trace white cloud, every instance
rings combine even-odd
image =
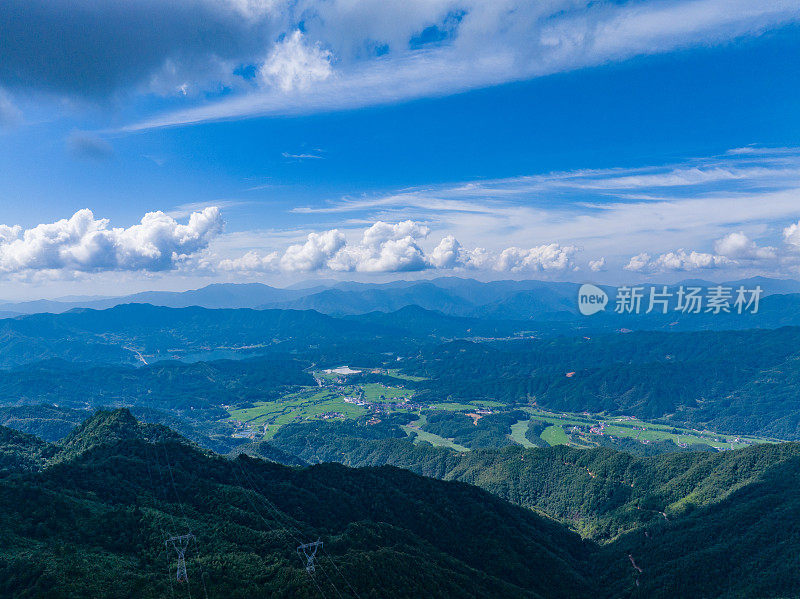
[[[800,250],[800,221],[787,227],[783,231],[783,237],[785,242],[795,250]]]
[[[588,173],[584,176],[565,177],[559,184],[564,187],[605,190],[623,190],[652,189],[670,187],[685,187],[698,186],[735,181],[750,183],[755,181],[764,182],[789,179],[796,180],[800,177],[800,168],[781,169],[749,166],[740,167],[733,164],[725,165],[715,165],[654,169],[640,169],[641,172],[609,177],[599,176],[603,173]]]
[[[305,243],[290,245],[281,257],[278,251],[267,253],[251,250],[239,258],[228,258],[219,262],[219,269],[223,271],[258,272],[282,272],[289,273],[328,270],[338,272],[385,273],[410,272],[432,269],[450,270],[455,269],[488,270],[521,273],[563,272],[576,269],[573,259],[578,250],[573,246],[564,246],[554,243],[528,248],[510,247],[496,253],[479,247],[467,249],[452,235],[447,235],[428,253],[420,245],[429,235],[429,227],[419,222],[408,220],[396,223],[377,222],[365,229],[357,243],[348,243],[345,234],[337,230],[308,234]]]
[[[274,272],[278,270],[280,265],[280,258],[278,252],[274,252],[263,254],[252,250],[238,258],[221,260],[219,263],[219,269],[223,271],[256,273],[261,272]]]
[[[776,258],[777,254],[776,248],[768,246],[764,247],[760,247],[742,232],[735,232],[729,234],[715,242],[714,249],[716,253],[729,258],[740,260],[772,260]]]
[[[560,246],[557,242],[526,249],[515,247],[506,248],[502,251],[495,264],[495,269],[501,271],[524,272],[563,271],[575,268],[572,259],[577,250],[575,246]]]
[[[0,247],[6,244],[19,238],[23,230],[21,226],[17,225],[12,226],[4,225],[0,225]]]
[[[457,241],[453,235],[446,235],[431,253],[429,257],[430,262],[434,267],[443,269],[454,268],[461,265],[460,253],[462,249],[461,244]]]
[[[735,263],[724,256],[694,251],[688,252],[683,249],[678,250],[667,252],[653,258],[647,253],[642,253],[631,258],[629,262],[624,268],[630,271],[646,273],[658,273],[682,271],[693,271],[707,269],[712,269]]]
[[[489,269],[497,263],[498,257],[482,248],[466,249],[451,235],[446,236],[430,253],[426,253],[419,244],[429,235],[429,228],[421,223],[408,220],[396,223],[376,222],[363,231],[358,243],[348,243],[345,234],[336,229],[318,233],[309,233],[304,243],[290,245],[281,256],[279,251],[263,252],[252,249],[240,257],[223,259],[217,264],[220,271],[259,272],[312,272],[326,269],[341,272],[384,273],[422,271],[430,268],[443,269]],[[546,262],[542,253],[542,259],[548,269],[556,268],[554,261]],[[528,266],[534,267],[530,258]],[[534,248],[525,252],[537,252]]]
[[[624,268],[629,271],[640,272],[645,271],[650,263],[651,257],[649,253],[643,252],[630,258],[629,262]]]
[[[423,251],[418,244],[419,240],[426,238],[430,230],[423,224],[409,220],[394,224],[379,221],[364,231],[360,244],[346,247],[328,264],[333,270],[367,272],[399,272],[424,270],[428,265]]]
[[[623,60],[636,56],[663,53],[698,45],[717,44],[796,21],[800,15],[796,2],[753,2],[749,0],[676,0],[668,2],[604,3],[570,0],[535,2],[524,0],[452,0],[364,2],[359,3],[343,0],[322,3],[306,0],[295,9],[280,13],[302,15],[304,34],[295,29],[276,45],[261,71],[271,86],[132,124],[126,131],[269,114],[293,114],[344,109],[399,102],[421,97],[438,96]],[[443,41],[416,47],[410,42],[427,27],[437,27]],[[337,57],[335,77],[331,64],[332,54]]]
[[[44,224],[25,230],[20,227],[0,226],[0,273],[23,273],[27,271],[58,271],[91,272],[114,270],[145,271],[162,271],[174,268],[193,255],[207,248],[211,240],[222,231],[223,221],[218,207],[209,207],[191,215],[187,224],[181,224],[162,212],[147,213],[139,224],[126,228],[110,228],[108,219],[95,219],[93,212],[85,208],[77,212],[70,218]]]
[[[259,77],[262,83],[268,86],[276,86],[283,92],[290,92],[294,90],[305,90],[311,87],[316,82],[323,81],[332,75],[333,70],[331,64],[332,56],[331,52],[322,48],[319,43],[308,45],[302,31],[296,30],[275,46],[270,54],[259,70]]]
[[[282,269],[291,272],[309,272],[318,270],[326,266],[346,244],[346,237],[336,229],[321,233],[310,233],[305,243],[290,246],[281,258],[280,263]]]
[[[594,272],[601,272],[606,270],[606,257],[602,257],[596,260],[590,260],[588,264],[591,271]]]
[[[433,268],[446,269],[482,269],[487,268],[491,265],[493,258],[487,250],[483,248],[468,249],[463,247],[457,239],[452,234],[444,237],[441,241],[430,253],[427,257],[428,262]]]
[[[324,156],[319,154],[309,153],[298,153],[282,152],[282,157],[295,160],[316,159],[324,159]]]
[[[251,250],[237,258],[227,258],[218,262],[218,270],[232,272],[281,272],[290,273],[326,270],[341,272],[379,273],[413,272],[429,269],[491,269],[513,273],[536,272],[562,272],[576,268],[573,261],[577,248],[554,243],[530,248],[509,247],[498,253],[479,248],[467,249],[452,235],[447,235],[427,254],[419,244],[429,235],[429,228],[422,223],[407,220],[396,223],[377,222],[366,228],[357,243],[348,243],[345,234],[336,229],[318,233],[308,233],[305,243],[290,245],[282,255],[277,250],[267,253]]]

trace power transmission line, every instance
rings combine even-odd
[[[153,454],[155,461],[155,465],[158,471],[158,475],[160,484],[158,486],[162,491],[164,495],[165,508],[164,512],[168,515],[172,524],[172,532],[167,534],[163,527],[161,529],[165,539],[175,535],[177,529],[174,516],[167,506],[169,502],[165,483],[156,446],[153,443]],[[171,595],[175,596],[174,584],[171,573],[170,556],[168,548],[165,548],[165,554],[167,562],[168,579],[170,583]],[[147,450],[151,443],[145,442],[145,454],[147,457]],[[187,594],[191,599],[191,592],[187,583]],[[154,490],[154,499],[157,499],[157,495]],[[148,460],[148,471],[149,469],[149,457]],[[152,480],[152,472],[151,474],[151,482]]]
[[[144,447],[144,455],[153,494],[154,509],[157,510],[158,495],[156,489],[156,485],[153,476],[148,453],[149,443],[145,442]],[[174,599],[175,595],[174,587],[171,576],[171,570],[168,550],[166,548],[164,552],[166,558],[168,575],[170,586],[171,597]],[[158,527],[164,537],[168,536],[164,528],[158,518]],[[159,549],[159,555],[161,552]]]
[[[255,483],[251,475],[242,467],[240,461],[238,464],[243,476],[248,480],[248,486],[276,515],[279,520],[282,518],[292,537],[300,544],[298,551],[301,547],[312,545],[309,543],[304,543],[296,536],[292,532],[293,529],[298,535],[302,535],[302,531],[296,528],[289,516],[278,509],[264,494],[257,492]],[[320,542],[319,548],[324,552],[339,574],[356,597],[360,599],[358,594],[331,557],[325,550],[323,544]],[[314,566],[319,567],[339,597],[343,597],[335,582],[328,573],[325,567],[315,559]]]
[[[167,442],[163,442],[166,463],[167,465],[173,490],[180,507],[183,517],[185,526],[189,532],[189,535],[194,539],[188,517],[186,515],[186,511],[177,489],[167,449]],[[208,599],[208,594],[205,581],[205,573],[203,569],[202,562],[197,546],[197,542],[195,542],[195,551],[197,555],[196,559],[198,566],[200,569],[200,577],[205,599]]]
[[[278,532],[266,518],[250,496],[248,491],[261,498],[279,517],[284,516],[274,505],[261,494],[257,492],[252,484],[247,482],[242,485],[242,480],[239,476],[234,466],[232,471],[238,482],[241,488],[245,489],[245,494],[257,515],[262,519],[269,529],[277,534]],[[323,598],[326,599],[326,595],[314,576],[314,570],[306,569],[307,574]],[[301,546],[303,545],[302,541],[295,535],[291,523],[287,526],[284,525],[283,529]],[[234,460],[246,481],[249,475],[238,460]],[[336,592],[338,593],[338,589],[333,585]]]

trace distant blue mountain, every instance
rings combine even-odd
[[[177,308],[195,306],[210,308],[253,308],[269,302],[286,302],[323,289],[323,287],[300,289],[281,289],[258,283],[247,284],[213,284],[199,289],[182,292],[148,291],[125,296],[95,300],[68,301],[50,300],[40,300],[24,302],[0,304],[0,312],[12,314],[61,313],[77,308],[105,309],[124,304],[135,303],[144,303],[160,306]]]
[[[429,280],[380,283],[340,282],[322,281],[320,285],[300,284],[290,288],[277,288],[258,283],[240,284],[215,284],[186,292],[144,292],[122,297],[66,301],[50,300],[0,304],[0,317],[47,312],[60,313],[76,308],[104,309],[128,303],[141,303],[174,308],[197,306],[208,308],[243,308],[312,310],[334,316],[365,314],[372,312],[393,312],[408,306],[415,306],[453,316],[500,320],[539,321],[564,321],[577,317],[576,300],[579,283],[530,280],[517,281],[511,280],[485,282],[455,277],[442,277]],[[734,288],[743,285],[747,288],[761,287],[766,295],[800,293],[800,281],[755,277],[748,279],[721,283]],[[678,284],[707,287],[717,284],[706,280],[686,280]],[[614,287],[605,287],[612,294]]]

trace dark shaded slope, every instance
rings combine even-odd
[[[170,435],[153,439],[148,428],[135,423],[123,411],[97,415],[65,443],[61,458],[37,473],[0,479],[0,527],[6,540],[0,550],[0,594],[4,597],[42,596],[55,597],[165,597],[171,593],[163,542],[166,534],[192,530],[197,538],[197,552],[188,556],[192,595],[203,596],[200,571],[204,572],[209,598],[319,596],[296,554],[297,541],[320,538],[360,597],[585,597],[591,595],[585,578],[592,549],[557,525],[468,485],[435,481],[393,468],[353,470],[334,464],[298,470],[243,457],[235,461],[208,455]],[[333,585],[345,596],[353,596],[337,571],[322,561],[315,579],[329,596],[336,596]]]
[[[800,500],[797,490],[800,485],[800,456],[795,455],[766,469],[751,483],[733,491],[720,502],[693,510],[681,518],[655,522],[645,529],[630,533],[609,546],[611,560],[603,582],[607,597],[651,597],[655,599],[686,596],[689,588],[693,597],[724,598],[797,597],[800,591]],[[626,564],[625,556],[631,556],[641,572],[635,570],[629,557]]]

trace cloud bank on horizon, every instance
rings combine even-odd
[[[586,278],[615,269],[624,276],[660,276],[673,273],[767,274],[796,277],[800,272],[800,149],[747,147],[732,150],[724,155],[675,164],[627,169],[587,170],[405,190],[372,197],[345,198],[316,207],[295,207],[294,212],[310,216],[356,214],[358,218],[345,220],[346,226],[294,232],[290,236],[274,231],[224,232],[223,210],[237,210],[236,203],[176,210],[174,214],[187,220],[185,225],[164,212],[148,212],[137,225],[118,228],[84,208],[69,218],[24,229],[18,225],[0,225],[0,274],[23,279],[40,276],[55,278],[105,272],[180,273],[215,277],[315,273],[389,274],[434,271],[458,273],[494,273],[551,278]],[[699,246],[671,245],[686,240],[696,241],[702,235]]]

